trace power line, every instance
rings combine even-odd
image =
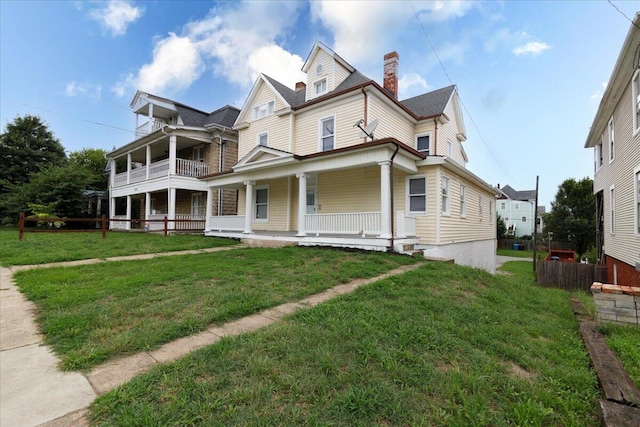
[[[513,181],[519,184],[502,165],[492,151],[484,138],[470,112],[464,103],[459,93],[458,94],[459,101],[466,113],[479,136],[481,141],[487,149],[493,159],[500,169]],[[454,84],[447,71],[428,35],[424,26],[420,20],[416,10],[410,0],[408,0],[417,21],[421,28],[424,35],[447,79],[452,86]]]
[[[54,114],[65,116],[76,120],[101,126],[133,134],[136,132],[130,129],[125,129],[115,126],[91,120],[81,118],[70,114],[52,110],[44,108],[31,105],[17,101],[6,98],[2,98],[3,101],[7,101],[30,108],[48,112]]]
[[[610,0],[607,0],[610,5],[620,14],[625,18],[634,26],[639,30],[640,30],[640,26],[639,26],[622,11]]]

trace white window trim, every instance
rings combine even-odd
[[[640,226],[640,209],[638,205],[640,202],[639,192],[640,190],[640,184],[638,181],[638,174],[640,174],[640,165],[634,169],[632,178],[634,181],[633,190],[634,188],[634,219],[635,225],[634,223],[635,234],[636,238],[640,238],[640,234],[639,230]]]
[[[479,196],[479,207],[478,205],[479,211],[479,220],[482,221],[483,219],[483,206],[484,198],[481,196]]]
[[[490,200],[489,203],[489,223],[493,225],[495,213],[494,212],[494,205],[493,201]]]
[[[275,108],[275,100],[271,100],[260,104],[254,105],[252,109],[252,120],[254,121],[262,119],[270,116],[274,114]],[[262,108],[263,106],[265,109],[265,116],[261,117],[259,112]],[[273,104],[273,107],[270,113],[269,109],[269,104]],[[256,114],[256,107],[258,110],[258,114]]]
[[[405,210],[408,216],[424,216],[428,215],[429,206],[428,201],[428,179],[427,175],[413,175],[405,177]],[[410,211],[410,180],[415,179],[422,179],[422,177],[425,181],[425,211]]]
[[[453,143],[449,138],[447,141],[447,157],[452,158]]]
[[[611,235],[615,235],[616,221],[615,222],[616,206],[616,199],[615,184],[610,186],[609,193],[610,198],[609,202],[610,230],[609,230]]]
[[[197,197],[201,197],[201,202],[198,206],[200,211],[203,211],[206,206],[204,196],[202,192],[198,192],[196,193],[192,193],[191,198],[191,215],[203,215],[203,213],[194,213],[194,208],[195,206],[194,201]]]
[[[419,151],[428,156],[430,155],[433,150],[433,141],[432,132],[423,132],[425,133],[416,134],[414,140],[414,146],[417,151]],[[429,139],[429,148],[428,152],[418,150],[418,139],[419,137],[423,137],[428,135]]]
[[[323,129],[322,125],[325,120],[329,119],[333,119],[333,148],[331,149],[336,149],[337,137],[337,121],[336,114],[325,116],[318,118],[318,151],[321,152],[325,151],[323,148]]]
[[[441,211],[442,216],[451,216],[451,181],[447,176],[443,176],[441,181],[441,193],[440,191],[442,205],[441,207],[442,213]],[[444,194],[446,189],[446,195]],[[443,197],[446,200],[442,200]],[[445,185],[446,182],[446,187]]]
[[[462,184],[460,186],[460,217],[462,218],[466,218],[467,214],[466,207],[466,186]]]
[[[312,84],[312,91],[313,97],[317,97],[327,93],[328,91],[328,80],[326,76],[314,81]],[[317,86],[321,84],[324,80],[324,85],[325,87],[323,91],[319,92],[316,91]]]
[[[269,133],[268,131],[266,132],[261,132],[256,135],[256,145],[258,146],[262,145],[260,143],[260,137],[264,135],[266,135],[267,139],[267,144],[263,146],[268,147],[269,145]]]
[[[632,103],[633,125],[633,136],[635,137],[640,131],[640,120],[638,120],[638,116],[640,108],[640,70],[636,70],[632,78],[631,85],[632,83]]]
[[[270,210],[270,192],[269,185],[262,185],[260,186],[255,186],[253,189],[254,194],[253,195],[253,208],[252,221],[258,223],[265,223],[269,222]],[[257,191],[267,189],[267,204],[266,202],[267,210],[267,217],[259,219],[257,217]]]
[[[608,139],[609,159],[610,165],[615,159],[615,126],[614,117],[612,116],[608,123],[607,128]]]

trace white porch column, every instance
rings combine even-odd
[[[147,192],[145,194],[145,220],[148,220],[151,214],[151,193]]]
[[[126,216],[127,221],[126,224],[125,229],[130,231],[131,227],[131,203],[132,199],[130,195],[127,196]]]
[[[208,186],[207,191],[206,209],[205,224],[205,232],[209,230],[209,221],[211,216],[213,216],[213,188]]]
[[[176,206],[177,201],[176,198],[176,188],[169,188],[168,193],[168,219],[171,220],[175,220]],[[175,229],[175,225],[177,224],[173,221],[168,224],[168,229]]]
[[[252,233],[252,219],[253,205],[253,187],[255,184],[255,182],[251,181],[244,182],[246,194],[245,211],[245,227],[243,233],[248,234]]]
[[[151,147],[152,146],[148,145],[146,147],[146,180],[150,179],[149,178],[151,161]]]
[[[116,203],[116,198],[114,197],[110,197],[109,210],[109,219],[113,219],[115,217]],[[113,229],[113,223],[111,220],[109,224],[109,229]]]
[[[131,166],[131,153],[128,153],[127,156],[127,184],[130,184]]]
[[[169,137],[169,160],[170,164],[169,175],[175,175],[176,173],[177,146],[177,138],[174,134]]]
[[[116,160],[115,158],[110,160],[111,164],[110,165],[110,175],[109,184],[111,188],[115,187],[116,167]]]
[[[390,161],[379,162],[381,169],[381,234],[377,237],[384,238],[391,238],[391,195],[390,187],[391,183],[390,176]]]
[[[303,173],[297,174],[299,191],[298,200],[298,232],[296,236],[302,237],[306,236],[305,221],[306,208],[307,186],[307,176]]]

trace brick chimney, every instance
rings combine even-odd
[[[297,92],[301,90],[305,90],[306,89],[306,85],[305,83],[301,81],[302,82],[297,82],[295,85],[295,91]]]
[[[383,87],[393,95],[397,100],[398,94],[398,78],[397,73],[398,69],[399,57],[398,52],[394,51],[389,53],[384,56]]]

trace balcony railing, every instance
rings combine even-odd
[[[213,216],[209,217],[208,224],[207,228],[211,230],[222,231],[243,231],[245,223],[245,216],[233,215],[226,215],[224,216]]]
[[[149,179],[161,178],[169,176],[170,166],[170,159],[166,159],[153,163],[148,167],[146,165],[131,170],[128,182],[130,184],[141,182],[147,180],[147,168],[149,168]],[[201,162],[182,159],[176,159],[176,175],[196,178],[202,176],[209,174],[211,168],[209,164]],[[116,187],[127,185],[127,172],[116,174],[113,186]]]
[[[416,217],[406,216],[404,211],[396,211],[396,218],[397,228],[396,233],[398,237],[409,237],[416,236]]]
[[[136,139],[144,136],[154,132],[168,125],[163,122],[155,120],[150,120],[145,123],[141,125],[136,128],[135,133]]]
[[[310,233],[347,234],[379,234],[381,231],[381,212],[359,212],[357,213],[340,213],[318,214],[309,214],[305,215],[305,231]]]

